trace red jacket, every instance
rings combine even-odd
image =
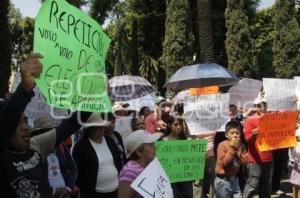
[[[251,116],[247,118],[244,125],[244,132],[245,140],[247,141],[248,147],[249,162],[252,163],[259,163],[268,162],[272,161],[273,157],[272,155],[272,151],[268,151],[262,152],[259,151],[256,143],[256,139],[255,138],[253,139],[251,133],[252,135],[252,130],[258,127],[259,116]]]

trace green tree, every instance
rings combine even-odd
[[[275,73],[274,72],[274,68],[272,64],[273,58],[273,53],[272,48],[274,37],[274,20],[273,22],[274,14],[274,7],[269,8],[261,10],[254,16],[253,23],[250,27],[251,31],[251,35],[252,35],[254,40],[253,53],[254,53],[253,58],[253,64],[256,69],[256,78],[260,79],[264,77],[274,77]]]
[[[10,37],[9,22],[8,18],[9,8],[9,0],[3,0],[1,1],[0,12],[0,41],[1,39],[0,55],[0,97],[4,97],[5,95],[8,91],[9,85],[9,81],[8,83],[11,73],[11,52],[12,54]]]
[[[227,6],[225,14],[226,20],[226,24],[228,31],[227,30],[226,48],[228,59],[229,68],[237,74],[242,77],[254,77],[254,74],[251,62],[251,51],[252,47],[249,26],[248,21],[246,0],[227,0]]]
[[[109,13],[113,10],[114,6],[118,3],[118,0],[91,0],[90,3],[90,10],[89,12],[91,17],[93,18],[101,24],[104,24],[105,21],[109,15]]]
[[[275,69],[275,73],[277,77],[284,78],[290,78],[294,76],[299,74],[300,56],[299,50],[300,48],[300,32],[299,25],[295,17],[295,0],[276,0],[275,6],[274,27],[274,34],[273,51],[274,55],[273,60],[273,65]]]
[[[211,6],[210,0],[197,0],[197,4],[198,28],[198,37],[199,35],[198,41],[200,48],[200,62],[202,63],[206,63],[215,62],[215,56],[213,38],[212,27]]]
[[[190,5],[188,0],[180,0],[182,1],[174,0],[170,0],[167,6],[165,28],[165,36],[163,46],[163,53],[162,60],[165,67],[166,71],[168,77],[174,73],[181,67],[193,63],[194,48],[193,50],[194,36],[192,30],[192,26]]]

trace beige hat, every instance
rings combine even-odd
[[[102,114],[98,112],[95,112],[91,114],[89,118],[86,122],[82,124],[85,128],[97,126],[101,127],[102,126],[107,126],[111,123],[110,122],[104,119],[103,120]]]
[[[54,128],[59,124],[56,124],[55,119],[49,115],[50,116],[40,116],[36,118],[33,122],[33,129],[32,127],[31,131],[36,131],[42,129],[47,129]]]
[[[152,134],[144,130],[137,130],[129,135],[126,140],[125,143],[127,151],[127,156],[128,158],[133,154],[136,149],[144,143],[153,143],[158,140],[161,136],[163,134],[158,133],[154,134]]]
[[[127,107],[129,107],[129,103],[123,102],[114,102],[112,109],[113,114],[114,113],[118,111],[128,111],[131,110]]]

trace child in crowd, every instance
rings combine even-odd
[[[242,196],[238,180],[236,176],[239,170],[241,165],[248,163],[248,156],[245,147],[241,142],[240,135],[241,137],[241,131],[240,124],[234,121],[229,121],[225,127],[225,135],[227,139],[222,142],[218,145],[217,152],[217,161],[215,169],[216,176],[214,184],[215,185],[216,197],[219,198],[226,197],[230,198],[232,197],[237,198]]]
[[[291,175],[290,177],[290,181],[293,186],[293,198],[298,198],[298,195],[300,187],[300,112],[298,112],[298,120],[296,134],[297,144],[295,148],[290,148],[289,153],[290,160],[290,164],[292,167]]]

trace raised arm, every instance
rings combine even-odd
[[[16,91],[12,95],[9,99],[0,110],[0,124],[1,128],[0,137],[0,150],[6,147],[9,140],[13,135],[18,125],[18,123],[27,105],[30,101],[33,96],[34,96],[33,89],[35,85],[34,78],[38,78],[42,70],[42,66],[40,62],[39,63],[39,58],[43,57],[39,54],[29,54],[24,62],[20,66],[21,78],[22,80]]]

